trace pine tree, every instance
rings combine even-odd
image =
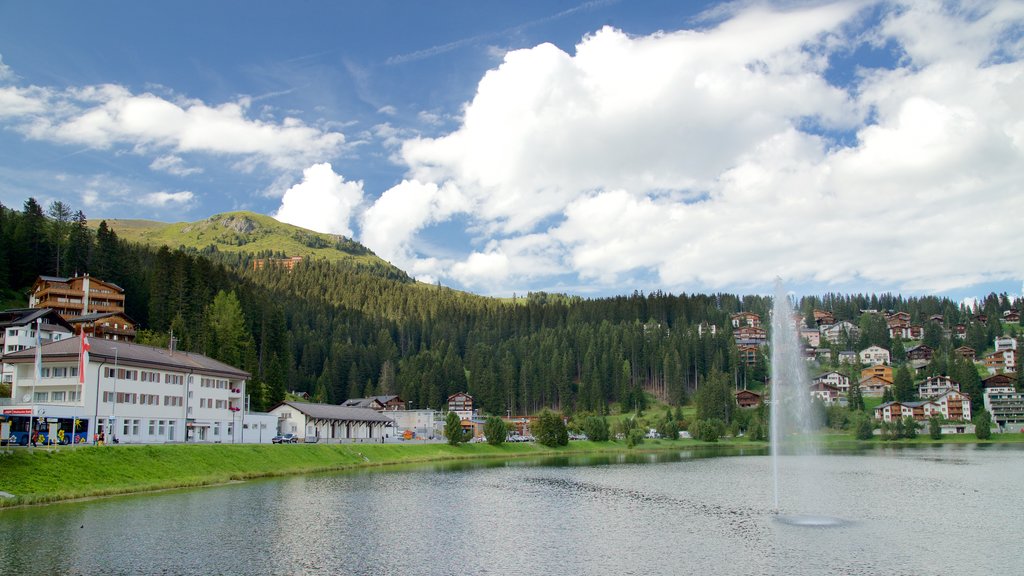
[[[444,432],[448,444],[455,446],[463,442],[464,440],[464,434],[461,424],[461,420],[457,414],[453,412],[448,412],[445,423]]]
[[[897,369],[892,388],[892,393],[895,400],[902,402],[908,402],[913,400],[916,394],[914,389],[912,377],[909,370],[905,364]]]

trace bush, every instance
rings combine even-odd
[[[568,431],[561,416],[545,409],[541,414],[533,427],[533,433],[538,443],[551,447],[560,446],[564,446],[568,444]]]
[[[637,427],[630,429],[626,436],[626,443],[627,447],[631,448],[644,442],[644,432],[640,428]]]
[[[752,441],[764,441],[768,439],[768,434],[767,427],[760,417],[756,415],[752,418],[747,431],[747,438]]]
[[[583,431],[587,436],[589,440],[601,442],[609,440],[610,434],[609,426],[606,419],[601,416],[588,416],[583,423]]]
[[[929,418],[929,437],[934,440],[940,440],[942,435],[941,426],[941,419],[937,416],[933,416]]]
[[[873,438],[874,427],[874,423],[873,419],[865,414],[860,414],[856,419],[854,428],[855,430],[855,438],[859,440],[869,440]]]
[[[449,412],[446,418],[444,431],[448,444],[453,445],[457,445],[464,441],[464,434],[461,424],[461,420],[457,414],[453,412]]]
[[[725,433],[725,426],[724,422],[716,418],[701,420],[695,420],[690,426],[689,431],[692,437],[699,440],[707,442],[717,442]]]
[[[903,431],[904,429],[903,436],[908,439],[915,439],[917,436],[917,429],[918,425],[915,419],[911,416],[906,416],[904,418]]]
[[[484,433],[488,444],[495,446],[503,444],[507,438],[508,432],[507,424],[499,417],[495,416],[489,416],[485,422],[484,427]]]
[[[679,430],[677,422],[674,418],[668,417],[661,424],[658,428],[658,431],[662,438],[673,440],[679,440]]]
[[[974,418],[975,430],[975,434],[978,439],[986,440],[991,437],[992,429],[992,422],[991,415],[987,410],[983,410]]]

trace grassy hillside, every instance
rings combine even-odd
[[[106,220],[108,226],[122,239],[155,247],[166,246],[173,249],[180,247],[201,251],[213,248],[220,252],[253,254],[272,253],[289,257],[298,256],[320,258],[333,262],[345,262],[356,266],[373,268],[383,266],[397,270],[357,242],[343,236],[319,233],[281,222],[262,214],[241,211],[220,214],[195,222],[166,223],[146,220]],[[89,221],[92,227],[98,226],[99,221]]]

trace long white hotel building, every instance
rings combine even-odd
[[[3,354],[3,362],[14,367],[12,404],[0,406],[6,439],[19,430],[27,432],[26,417],[31,418],[33,428],[64,436],[71,433],[71,422],[79,419],[78,439],[92,442],[100,431],[108,444],[116,438],[121,443],[212,442],[243,442],[246,383],[249,373],[199,354],[172,350],[121,341],[91,338],[83,385],[79,383],[79,359],[81,340],[80,336],[41,345],[41,373],[36,375],[36,352],[34,348]]]

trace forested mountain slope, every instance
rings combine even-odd
[[[319,401],[336,402],[363,395],[397,393],[416,407],[440,407],[450,393],[468,390],[488,413],[532,413],[545,406],[570,411],[606,411],[613,402],[630,407],[644,402],[644,392],[678,404],[712,373],[728,385],[755,386],[767,375],[764,357],[752,366],[741,365],[728,316],[736,311],[753,311],[767,320],[770,298],[753,296],[651,293],[595,299],[540,293],[514,299],[494,299],[415,282],[351,240],[336,239],[337,245],[310,248],[309,256],[290,271],[282,266],[253,267],[256,256],[294,254],[245,248],[262,247],[259,230],[271,226],[257,215],[217,215],[201,233],[196,225],[121,226],[129,241],[104,221],[91,228],[84,215],[65,206],[43,208],[30,198],[20,211],[0,207],[0,288],[7,303],[24,303],[28,288],[39,274],[67,276],[86,272],[126,288],[128,313],[142,328],[141,341],[165,346],[172,332],[180,348],[197,351],[252,372],[250,388],[254,409],[264,408],[283,398],[286,390],[308,391]],[[816,307],[864,327],[860,340],[838,343],[842,348],[888,343],[888,332],[876,326],[878,315],[861,314],[864,309],[908,311],[916,322],[941,313],[947,325],[968,321],[971,312],[944,298],[832,294],[800,300],[799,309],[810,320]],[[985,299],[982,310],[994,316],[1011,305],[1005,294]],[[288,230],[295,237],[321,238],[312,232]],[[329,258],[316,250],[343,252],[349,256]],[[989,334],[974,334],[982,346]],[[246,218],[260,226],[247,231]]]

